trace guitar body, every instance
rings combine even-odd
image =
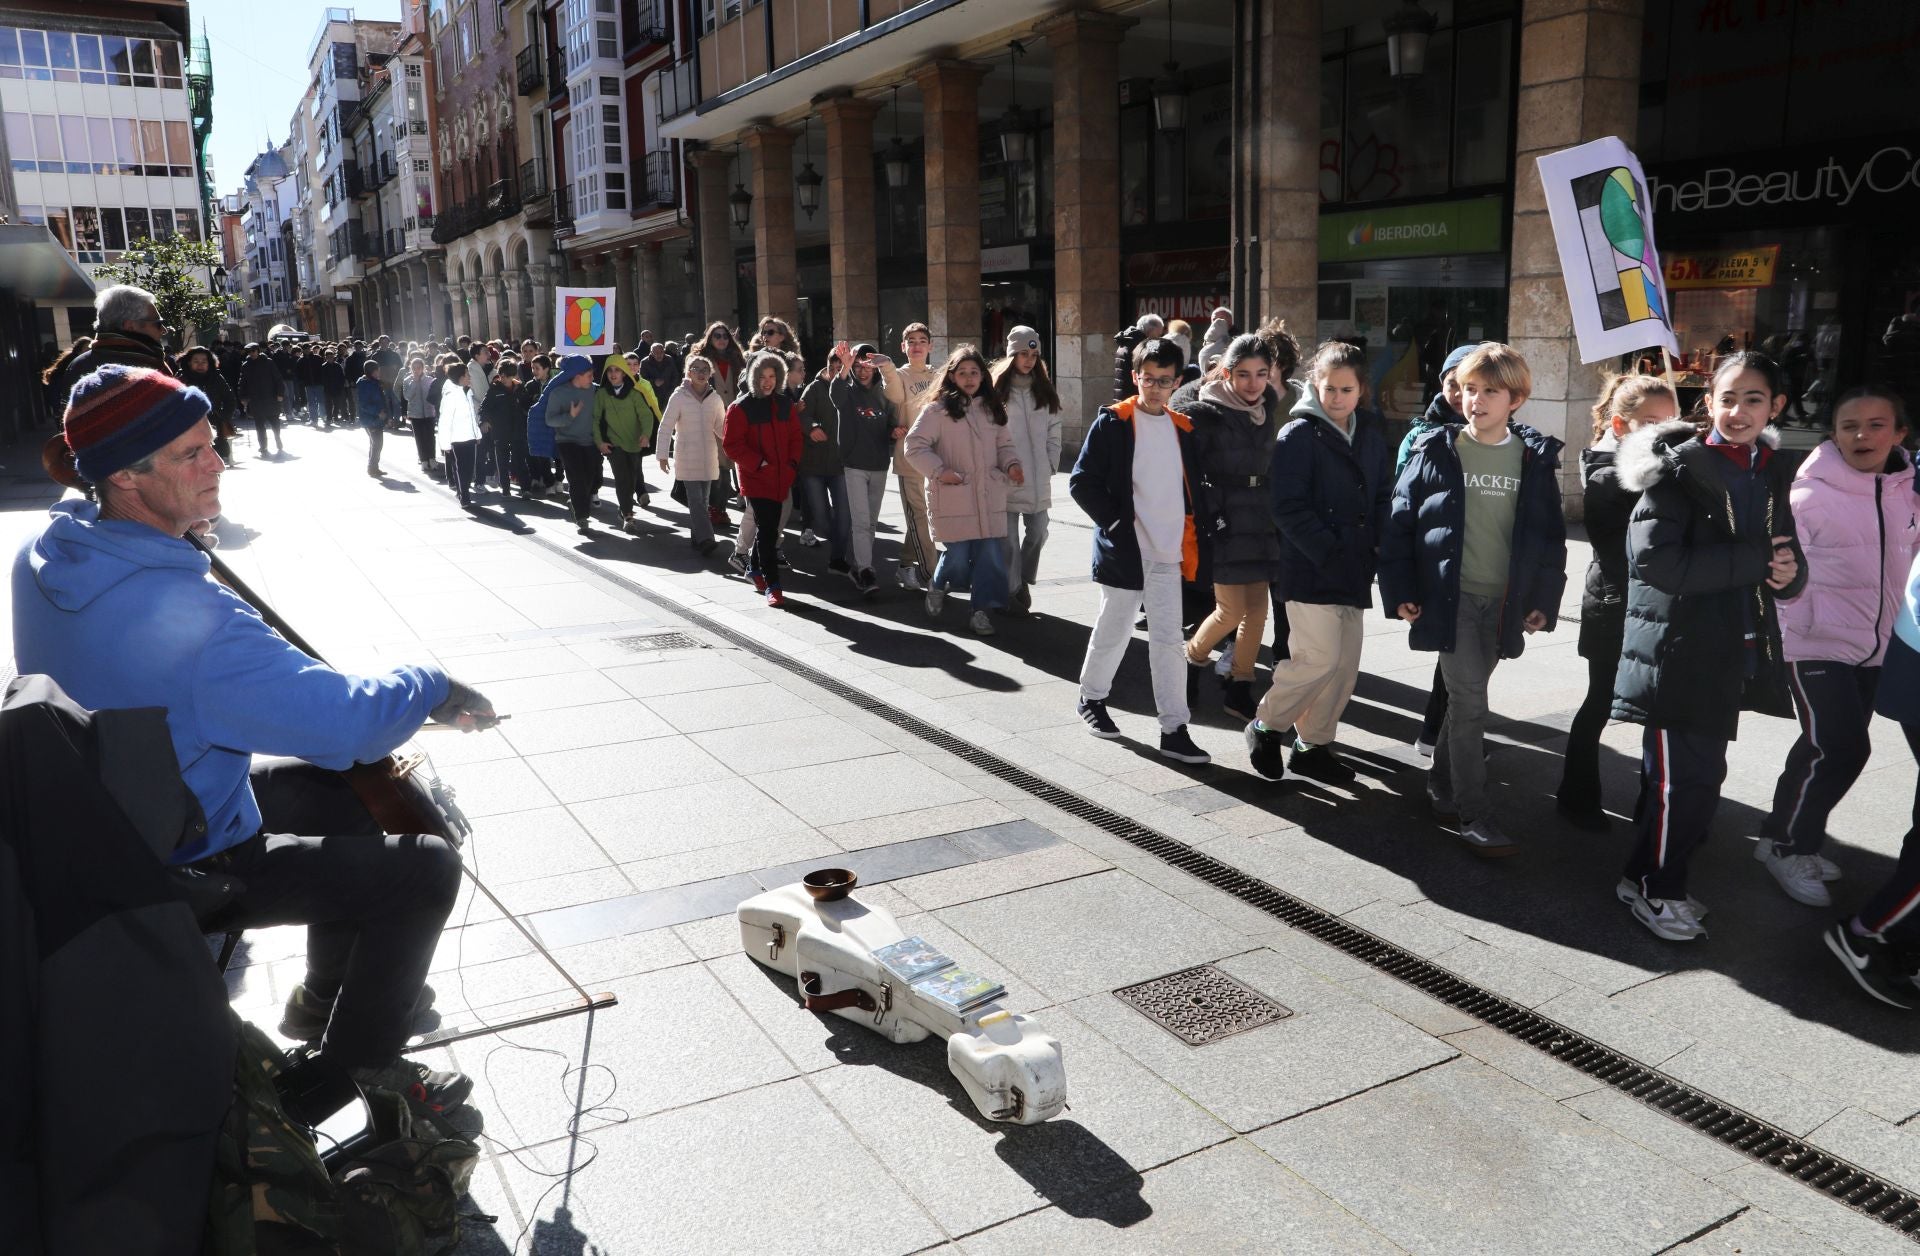
[[[439,836],[458,845],[465,835],[458,831],[436,799],[433,789],[420,778],[416,771],[421,761],[418,757],[408,758],[396,753],[377,763],[356,764],[341,773],[383,832],[390,834],[419,834]]]

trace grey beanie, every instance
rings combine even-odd
[[[1220,358],[1220,364],[1223,371],[1230,373],[1237,364],[1249,358],[1259,358],[1267,362],[1269,366],[1273,365],[1271,350],[1256,334],[1241,334],[1232,340]]]

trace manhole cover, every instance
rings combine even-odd
[[[628,652],[641,653],[688,649],[705,649],[704,643],[685,633],[669,632],[663,633],[614,638],[610,643]]]
[[[1201,965],[1113,991],[1114,995],[1189,1045],[1201,1045],[1292,1016],[1291,1010],[1274,1002],[1212,965]]]

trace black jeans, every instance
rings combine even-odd
[[[1430,745],[1436,746],[1449,708],[1448,692],[1438,663],[1436,663],[1431,688],[1423,717],[1421,739]]]
[[[618,509],[623,519],[631,515],[634,509],[636,492],[644,499],[649,493],[644,477],[645,452],[631,452],[615,447],[610,447],[606,457],[611,466]]]
[[[603,458],[596,447],[557,441],[556,450],[565,473],[570,498],[572,517],[577,525],[588,521],[603,481]]]
[[[1858,919],[1869,929],[1902,946],[1920,945],[1920,876],[1920,785],[1916,785],[1911,825],[1905,836],[1895,871],[1858,913]],[[1901,728],[1913,753],[1920,757],[1920,724],[1902,723]]]
[[[412,421],[413,433],[418,461],[423,469],[427,468],[436,460],[437,448],[435,439],[437,420],[434,416],[417,417]]]
[[[1562,778],[1557,795],[1559,802],[1574,811],[1591,812],[1604,809],[1599,770],[1599,751],[1600,739],[1610,717],[1622,638],[1614,637],[1610,654],[1596,646],[1587,661],[1588,690],[1571,724],[1566,746]]]
[[[517,479],[524,487],[528,487],[528,469],[524,440],[518,437],[495,435],[488,440],[498,481],[499,490],[504,496],[510,493],[512,480]]]
[[[784,500],[750,497],[748,501],[757,525],[754,551],[749,563],[750,571],[763,575],[772,588],[781,585],[778,561],[778,548],[781,537],[780,518],[785,505]]]
[[[308,926],[306,990],[335,1004],[321,1050],[344,1067],[375,1067],[393,1061],[408,1035],[414,1010],[444,924],[457,897],[462,870],[459,852],[439,837],[383,835],[344,777],[299,761],[282,760],[255,767],[250,778],[263,815],[263,832],[214,857],[245,885],[240,895],[212,927],[227,928],[304,924]]]
[[[465,505],[470,502],[477,474],[478,441],[455,441],[450,445],[447,472],[448,484],[454,489],[461,504]]]
[[[281,416],[276,412],[270,413],[261,407],[252,416],[255,431],[258,455],[263,456],[267,453],[268,437],[270,430],[275,444],[283,448],[281,441]]]
[[[1772,810],[1761,826],[1761,839],[1791,845],[1793,854],[1818,854],[1826,838],[1827,819],[1861,774],[1872,752],[1868,730],[1881,669],[1832,661],[1800,661],[1789,664],[1789,678],[1801,730],[1777,783]]]

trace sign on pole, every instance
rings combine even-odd
[[[583,354],[603,354],[611,352],[615,345],[615,288],[560,288],[556,290],[555,343],[564,352]]]
[[[1652,224],[1652,208],[1640,162],[1619,138],[1609,137],[1538,158],[1537,162],[1553,227],[1581,359],[1589,363],[1650,348],[1678,351]]]

